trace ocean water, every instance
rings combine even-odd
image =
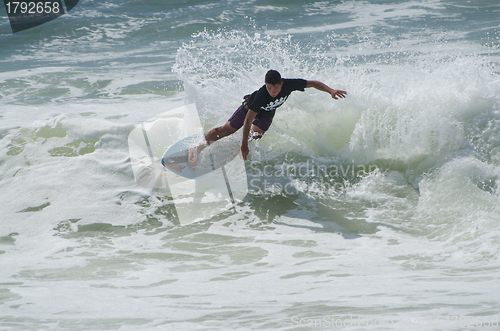
[[[489,330],[499,329],[500,309],[500,2],[493,0],[242,1],[184,1],[81,1],[70,13],[41,26],[13,34],[3,6],[0,15],[0,330],[17,330]],[[249,192],[246,198],[211,218],[180,226],[172,199],[163,191],[144,188],[135,183],[127,142],[128,135],[138,124],[166,111],[195,103],[205,131],[226,121],[241,102],[243,96],[261,87],[266,70],[278,69],[284,77],[318,80],[349,93],[346,99],[336,101],[314,89],[294,93],[279,110],[270,131],[251,148],[246,166]]]

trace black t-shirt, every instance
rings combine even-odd
[[[303,79],[283,79],[283,84],[280,93],[275,98],[271,97],[267,90],[265,85],[250,95],[246,97],[248,104],[248,108],[257,113],[257,118],[274,116],[276,109],[284,103],[292,91],[304,91],[308,82]]]

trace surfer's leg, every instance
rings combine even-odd
[[[257,140],[259,139],[265,134],[266,130],[263,130],[254,124],[253,124],[251,128],[251,129],[249,137],[250,140]]]
[[[246,116],[246,112],[243,108],[243,106],[240,106],[223,126],[215,128],[209,131],[205,136],[204,142],[196,146],[190,147],[188,150],[188,163],[190,168],[193,169],[196,167],[197,162],[197,158],[199,154],[205,147],[214,142],[222,138],[230,135],[236,132],[243,126],[244,120]]]
[[[230,121],[223,125],[223,126],[215,128],[209,131],[205,136],[205,141],[209,144],[218,140],[224,137],[228,136],[239,130],[232,127]]]
[[[210,144],[222,138],[232,134],[238,130],[232,127],[229,121],[222,126],[215,128],[211,130],[206,134],[204,139],[205,141],[196,146],[189,147],[188,152],[188,164],[191,169],[193,169],[196,167],[197,161],[198,156],[204,148],[205,148]]]
[[[251,128],[250,136],[249,139],[255,140],[260,139],[269,128],[272,122],[273,118],[274,117],[261,117],[263,118],[258,118],[254,119],[253,124]]]

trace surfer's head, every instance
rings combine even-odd
[[[266,74],[265,78],[265,82],[266,88],[271,97],[273,97],[273,98],[277,96],[281,90],[283,83],[281,76],[279,72],[275,70],[269,70]]]

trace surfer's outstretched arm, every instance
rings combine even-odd
[[[317,89],[318,90],[323,91],[329,93],[332,97],[333,98],[337,100],[339,98],[344,98],[347,93],[346,91],[339,90],[335,90],[329,87],[325,84],[321,82],[317,81],[309,81],[308,79],[307,83],[306,88],[308,88],[312,87]]]

